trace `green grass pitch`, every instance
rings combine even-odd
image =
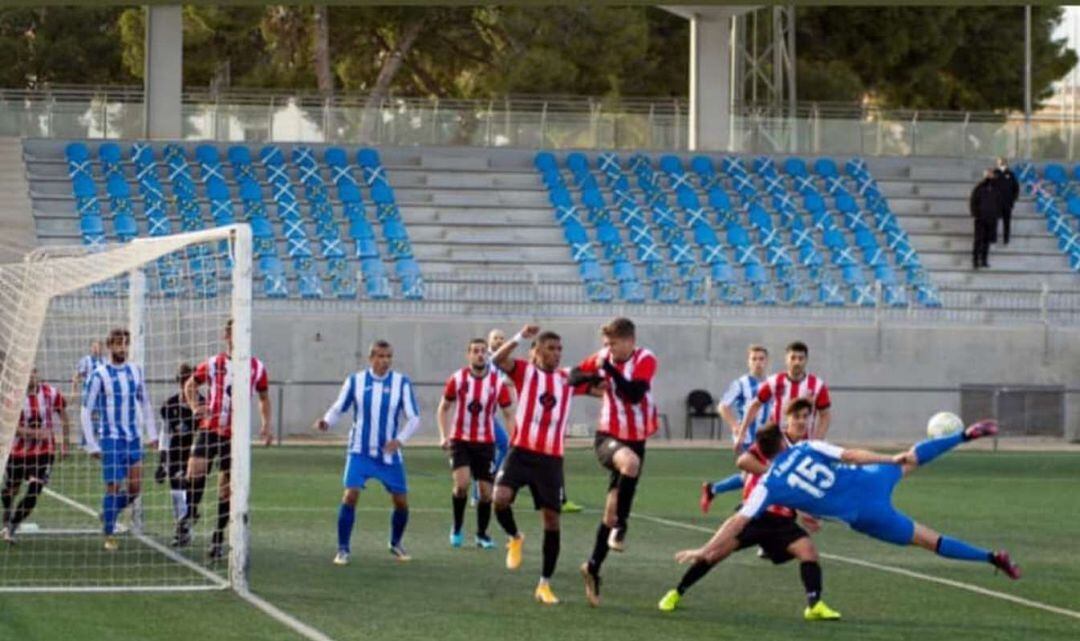
[[[503,568],[503,551],[449,548],[449,473],[441,451],[417,448],[407,454],[413,512],[405,542],[416,559],[410,564],[396,564],[386,551],[389,499],[379,487],[362,494],[351,567],[332,567],[343,452],[340,448],[286,448],[255,451],[252,494],[252,589],[262,597],[337,640],[428,640],[529,639],[586,640],[729,639],[810,640],[989,639],[1074,640],[1080,637],[1080,620],[951,587],[824,558],[825,600],[845,615],[842,623],[803,623],[803,600],[796,564],[775,567],[746,551],[724,562],[687,595],[679,612],[663,615],[655,602],[682,574],[671,558],[677,549],[699,545],[708,536],[693,527],[715,527],[737,500],[731,495],[718,499],[712,515],[702,516],[696,507],[699,482],[730,472],[730,457],[719,451],[653,449],[648,454],[625,555],[612,553],[605,568],[604,606],[594,611],[585,604],[577,567],[590,551],[607,477],[586,449],[570,450],[566,466],[569,496],[593,510],[563,517],[562,555],[553,585],[564,604],[546,609],[531,601],[540,562],[540,528],[527,493],[520,497],[515,514],[527,537],[523,569],[513,574]],[[1079,611],[1080,558],[1075,537],[1080,530],[1080,456],[1072,453],[955,453],[914,474],[896,491],[896,505],[924,523],[983,546],[1008,548],[1024,569],[1025,579],[1012,583],[986,566],[943,560],[922,551],[883,545],[829,523],[816,538],[820,551],[928,574]],[[26,641],[42,639],[83,640],[301,639],[228,591],[184,594],[0,594],[0,639]],[[468,511],[465,526],[470,542],[475,513]],[[644,519],[644,515],[683,523],[686,527]],[[492,532],[503,539],[493,519]],[[18,554],[18,546],[0,553]]]

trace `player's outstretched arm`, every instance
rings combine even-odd
[[[335,425],[343,414],[352,408],[354,401],[356,380],[356,375],[352,374],[344,382],[337,398],[323,416],[314,423],[313,427],[320,431],[327,431]]]
[[[540,326],[533,324],[527,324],[514,336],[509,339],[497,350],[492,355],[491,359],[493,364],[501,370],[505,372],[511,372],[513,368],[513,362],[512,355],[517,346],[521,343],[526,341],[531,340],[539,334]]]
[[[754,398],[747,407],[743,419],[739,425],[736,435],[734,448],[737,452],[744,439],[750,424],[755,420],[762,406],[761,402],[758,398]]]

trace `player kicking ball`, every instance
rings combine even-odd
[[[764,513],[750,521],[746,528],[733,538],[710,559],[697,561],[685,572],[677,587],[668,591],[659,602],[659,610],[669,613],[678,607],[684,594],[718,564],[734,552],[753,546],[760,546],[763,557],[778,565],[794,559],[800,560],[800,575],[808,601],[803,617],[808,621],[840,620],[841,615],[827,606],[822,599],[823,587],[822,573],[816,548],[807,531],[797,523],[795,510],[779,505],[770,505]],[[807,399],[797,399],[788,406],[783,437],[785,446],[805,440],[809,427],[812,405]],[[738,458],[737,465],[746,475],[743,492],[744,499],[752,492],[766,472],[770,461],[754,443]],[[803,522],[811,532],[818,529],[817,521],[803,514]]]
[[[493,363],[508,375],[516,389],[519,399],[510,451],[496,477],[494,503],[496,518],[508,536],[506,567],[516,571],[521,565],[524,536],[518,529],[511,507],[519,489],[528,486],[536,509],[540,511],[543,530],[541,577],[534,593],[535,600],[547,606],[560,603],[550,585],[560,551],[560,513],[564,494],[563,477],[563,444],[573,396],[588,392],[588,386],[575,384],[568,370],[560,367],[563,346],[559,335],[549,331],[541,332],[537,325],[526,325],[520,332],[501,346],[492,357]],[[519,344],[534,339],[529,361],[512,358],[513,352]]]
[[[887,455],[859,449],[847,449],[822,441],[806,441],[787,448],[778,426],[770,425],[758,431],[756,442],[762,454],[773,460],[765,476],[748,496],[739,512],[728,518],[704,547],[679,551],[675,558],[680,563],[715,562],[748,525],[771,505],[781,505],[821,517],[829,517],[846,522],[852,529],[876,539],[898,545],[916,545],[946,558],[991,564],[1012,579],[1019,579],[1022,572],[1005,551],[990,551],[937,532],[896,510],[891,501],[893,489],[907,474],[964,442],[997,434],[997,423],[988,420],[976,423],[952,434],[919,442],[908,451],[895,455]]]

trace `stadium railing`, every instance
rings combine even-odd
[[[688,107],[683,99],[602,98],[557,96],[508,97],[496,100],[459,100],[389,97],[369,109],[364,95],[285,95],[258,91],[190,92],[183,97],[183,136],[188,139],[210,140],[348,142],[363,138],[372,145],[449,145],[501,147],[640,149],[686,149],[688,145]],[[985,157],[995,155],[1024,157],[1029,134],[1032,159],[1080,159],[1080,119],[1056,113],[1036,113],[1029,128],[1019,115],[988,112],[907,111],[808,103],[800,105],[794,115],[779,115],[752,105],[735,106],[730,151],[744,153]],[[19,137],[136,139],[145,134],[142,90],[129,87],[65,87],[49,90],[0,90],[0,136]]]
[[[256,309],[268,311],[350,311],[378,315],[442,316],[468,314],[498,318],[519,318],[523,316],[547,318],[609,317],[614,313],[675,321],[702,322],[752,318],[756,322],[812,323],[840,321],[868,326],[890,323],[1021,324],[1051,326],[1080,325],[1080,290],[1053,290],[1045,286],[1040,289],[959,289],[944,287],[939,290],[941,308],[889,306],[878,292],[873,306],[862,306],[729,305],[722,301],[710,282],[704,289],[710,294],[698,304],[591,302],[586,298],[581,280],[549,280],[529,273],[509,274],[460,272],[451,273],[425,273],[425,300],[296,300],[256,299]]]

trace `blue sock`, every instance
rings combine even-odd
[[[409,513],[408,508],[404,509],[394,509],[392,513],[391,522],[391,535],[390,544],[395,547],[400,543],[408,521]]]
[[[133,499],[125,490],[116,495],[117,499],[116,504],[116,512],[118,516],[128,505],[130,505]]]
[[[939,539],[937,546],[936,553],[943,557],[961,560],[983,562],[989,561],[991,554],[988,550],[982,549],[971,545],[963,541],[948,536],[942,535]]]
[[[338,545],[339,551],[349,552],[351,536],[355,521],[356,512],[354,506],[343,503],[339,506],[338,525]]]
[[[930,439],[924,440],[916,444],[914,448],[917,460],[920,466],[928,463],[963,442],[964,438],[964,430],[960,430],[951,434],[934,439]]]
[[[105,536],[114,534],[118,511],[117,507],[119,499],[119,495],[107,492],[103,497],[102,508],[102,517]]]
[[[720,494],[731,491],[741,489],[744,485],[741,473],[735,473],[730,476],[714,483],[713,482],[712,489],[713,494]]]

